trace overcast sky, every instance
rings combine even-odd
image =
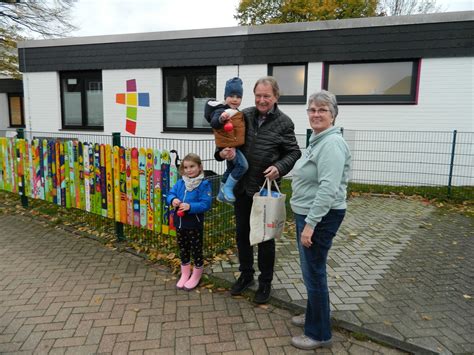
[[[75,36],[88,36],[112,34],[163,31],[238,26],[233,16],[240,0],[105,0],[79,0],[72,14],[74,23],[79,29],[70,35]],[[443,6],[446,11],[455,11],[474,10],[474,0],[438,0],[437,3]]]

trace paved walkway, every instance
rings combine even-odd
[[[271,305],[256,307],[244,298],[231,298],[227,291],[212,292],[206,288],[191,292],[175,290],[176,279],[165,268],[147,264],[143,259],[106,248],[95,241],[79,237],[60,229],[55,229],[29,217],[0,213],[0,354],[119,354],[123,353],[134,354],[301,354],[289,344],[291,335],[301,334],[301,330],[291,325],[289,312]],[[321,350],[327,354],[399,354],[403,353],[368,341],[359,341],[342,332],[335,332],[332,350]]]
[[[362,333],[409,351],[417,353],[474,354],[474,223],[473,219],[453,212],[449,212],[408,199],[373,197],[358,197],[350,200],[347,214],[329,255],[329,279],[334,322],[345,328]],[[306,302],[306,291],[302,282],[295,239],[283,238],[278,244],[277,261],[272,302],[281,304],[292,310],[303,310]],[[213,275],[232,282],[238,274],[236,257],[213,266]]]

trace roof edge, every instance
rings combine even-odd
[[[452,22],[470,21],[474,21],[474,11],[461,11],[457,12],[451,12],[398,16],[390,16],[319,21],[253,26],[244,26],[168,31],[121,34],[79,37],[39,40],[30,40],[18,42],[18,48],[30,48],[97,44],[166,40],[212,37],[267,34],[285,32],[296,32],[368,27],[396,26],[416,24],[422,24]]]

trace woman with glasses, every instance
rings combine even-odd
[[[295,216],[297,239],[303,278],[307,291],[307,305],[305,314],[293,317],[291,322],[295,325],[304,327],[304,335],[292,337],[291,344],[298,348],[308,350],[320,347],[329,347],[332,343],[329,292],[327,281],[326,265],[328,252],[332,245],[332,241],[342,222],[346,209],[346,195],[351,159],[350,150],[342,135],[340,128],[334,126],[338,110],[335,94],[323,90],[310,96],[307,111],[310,125],[313,131],[306,152],[295,164],[293,171],[291,206]]]

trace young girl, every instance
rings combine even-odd
[[[182,177],[172,188],[167,198],[168,203],[175,208],[175,224],[177,231],[177,240],[180,251],[181,265],[181,276],[176,286],[177,288],[188,290],[194,289],[199,283],[203,272],[203,254],[202,250],[203,240],[203,232],[204,212],[210,210],[212,201],[211,184],[204,177],[203,169],[201,159],[198,155],[191,153],[184,157],[179,168],[180,173]],[[194,261],[194,266],[191,277],[191,254]]]

